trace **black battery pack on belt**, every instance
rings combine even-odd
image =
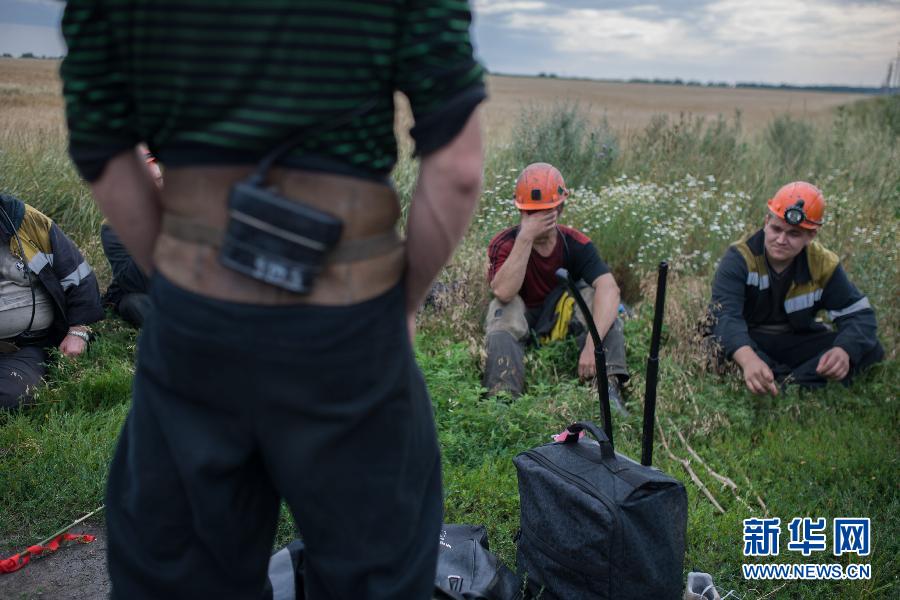
[[[286,198],[271,189],[261,187],[251,180],[237,182],[232,188],[228,199],[229,217],[220,252],[220,262],[225,266],[260,281],[300,294],[309,293],[317,275],[322,271],[327,254],[335,247],[341,236],[343,225],[342,220],[295,200]]]
[[[310,293],[317,275],[323,270],[329,254],[339,242],[344,223],[338,218],[304,203],[302,199],[290,199],[280,195],[277,189],[266,185],[268,172],[276,161],[299,144],[310,134],[307,130],[286,141],[262,159],[253,175],[232,185],[228,200],[228,222],[218,257],[222,265],[257,280],[300,294]],[[348,122],[373,107],[377,99],[374,98],[318,129],[318,134]]]

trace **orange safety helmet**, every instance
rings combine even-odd
[[[553,208],[563,203],[569,194],[560,171],[548,163],[533,163],[525,168],[518,177],[515,188],[515,204],[517,208],[527,211],[543,210]]]
[[[799,226],[806,229],[817,230],[823,222],[825,207],[825,201],[822,192],[815,186],[807,182],[797,181],[783,186],[778,191],[768,202],[768,207],[771,212],[791,225]]]

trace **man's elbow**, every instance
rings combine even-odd
[[[620,301],[621,297],[620,288],[614,280],[610,285],[609,294],[610,298],[613,300],[617,307]]]
[[[479,118],[476,110],[471,116],[461,131],[449,144],[423,159],[423,170],[427,172],[435,179],[434,183],[449,192],[457,200],[468,200],[474,205],[480,195],[483,178],[483,153]]]
[[[504,304],[511,302],[516,295],[516,292],[510,292],[499,285],[495,285],[492,281],[490,287],[493,295],[495,299]]]
[[[462,153],[450,153],[441,157],[439,161],[434,165],[434,173],[439,181],[438,185],[447,192],[457,202],[466,201],[474,205],[477,201],[481,193],[483,178],[483,163],[480,153],[474,155]]]
[[[595,293],[599,296],[610,302],[614,302],[617,307],[620,300],[620,290],[615,280],[610,276],[603,276],[596,281],[594,285]]]

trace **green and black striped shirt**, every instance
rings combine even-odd
[[[418,155],[426,155],[452,140],[485,94],[482,68],[474,58],[469,33],[471,14],[466,0],[68,0],[61,28],[69,50],[61,67],[72,158],[86,180],[98,179],[108,159],[144,140],[165,166],[253,163],[286,139],[302,133],[304,140],[280,164],[379,179],[386,178],[397,159],[394,133],[394,90],[405,93],[411,104],[415,125],[411,131]],[[341,126],[328,127],[365,104],[372,107]]]

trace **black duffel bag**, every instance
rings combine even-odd
[[[672,599],[680,597],[687,516],[686,490],[680,482],[651,467],[645,467],[613,451],[605,434],[588,421],[570,425],[566,441],[547,444],[519,454],[514,460],[518,475],[521,506],[517,561],[518,572],[527,576],[529,590],[543,600],[564,599]],[[583,428],[597,439],[579,438],[578,432]]]

